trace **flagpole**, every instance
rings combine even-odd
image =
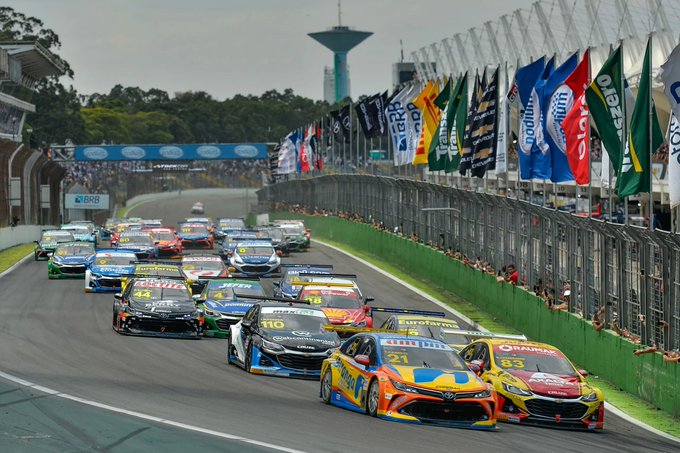
[[[628,121],[627,114],[626,91],[625,86],[626,82],[625,73],[625,69],[623,63],[623,39],[620,39],[620,45],[621,49],[620,56],[621,79],[622,95],[623,98],[621,104],[622,106],[623,118],[621,160],[625,155],[625,149],[628,142]],[[628,197],[624,197],[624,222],[625,226],[629,226]],[[618,171],[615,168],[615,173]],[[611,188],[611,181],[610,186]]]
[[[587,151],[587,155],[589,159],[589,166],[588,199],[588,218],[591,219],[592,217],[593,193],[592,195],[592,160],[591,133],[590,126],[591,122],[589,118],[588,125],[588,138],[586,146],[588,147]],[[588,68],[587,80],[586,82],[588,87],[592,80],[592,69],[590,55],[590,45],[586,51],[588,58]],[[583,95],[585,98],[585,89]]]
[[[352,101],[350,101],[349,107],[349,155],[350,159],[353,152],[353,136],[352,113],[354,109],[354,106]]]
[[[654,232],[654,204],[653,181],[653,154],[656,150],[652,149],[653,143],[653,106],[654,108],[652,93],[652,70],[653,50],[652,39],[654,32],[650,32],[648,45],[649,51],[649,60],[648,64],[649,70],[649,88],[648,117],[648,132],[649,142],[648,146],[649,150],[649,230]]]

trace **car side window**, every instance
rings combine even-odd
[[[483,362],[484,369],[486,370],[490,369],[490,361],[488,348],[486,344],[481,343],[476,346],[475,351],[475,359]]]
[[[470,345],[462,351],[461,355],[463,359],[467,362],[471,362],[474,358],[475,348],[476,350],[476,345]]]
[[[346,355],[353,358],[356,354],[363,339],[363,337],[358,337],[351,341],[346,342],[341,348],[341,352]]]
[[[371,337],[367,337],[364,341],[359,350],[357,355],[367,355],[370,360],[370,364],[373,365],[377,364],[377,351],[375,342]]]
[[[256,316],[256,312],[258,311],[258,305],[253,305],[255,306],[251,307],[244,317],[244,320],[248,321],[253,322]]]

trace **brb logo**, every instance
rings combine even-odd
[[[98,205],[100,202],[100,196],[98,195],[79,195],[75,197],[75,203],[78,204],[94,204]]]

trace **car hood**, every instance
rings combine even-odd
[[[213,277],[220,276],[223,271],[201,270],[182,270],[188,279],[196,280],[202,277]]]
[[[363,321],[365,317],[365,313],[363,309],[349,309],[331,308],[325,307],[320,309],[326,314],[331,324],[346,324]]]
[[[158,245],[162,247],[170,246],[173,245],[177,245],[175,240],[162,240],[160,241],[158,241]]]
[[[244,315],[254,304],[254,302],[234,301],[223,300],[221,301],[212,300],[208,299],[204,304],[205,308],[217,312],[227,314]]]
[[[264,264],[268,262],[270,260],[271,256],[264,256],[266,257],[261,256],[241,255],[239,255],[243,262],[247,264]]]
[[[55,263],[67,265],[74,265],[85,264],[91,261],[92,257],[90,256],[66,256],[62,257],[53,257],[53,260]]]
[[[540,395],[558,398],[577,398],[582,396],[582,384],[578,376],[559,375],[549,373],[515,370],[507,370],[506,372],[512,376],[522,381],[532,392]],[[509,384],[513,384],[512,380],[507,380]]]
[[[332,332],[325,333],[302,331],[274,330],[264,330],[261,335],[267,340],[281,345],[287,349],[304,352],[318,352],[327,350],[339,346],[340,342],[336,333]]]
[[[156,313],[176,313],[193,312],[197,309],[193,300],[167,300],[141,301],[136,301],[132,300],[129,305],[136,310],[144,311],[148,311]]]
[[[39,247],[44,248],[48,248],[55,249],[58,243],[55,241],[42,241],[44,242],[39,242]]]
[[[183,239],[202,239],[210,237],[208,233],[201,233],[199,234],[179,234],[179,237]]]
[[[91,267],[92,272],[102,275],[106,275],[108,276],[113,275],[118,276],[126,274],[131,274],[134,270],[135,265],[114,265],[116,266],[107,265],[99,266],[101,265],[96,265]]]
[[[394,374],[399,379],[407,383],[419,387],[442,391],[470,391],[481,390],[485,388],[484,384],[473,372],[462,370],[447,370],[419,367],[391,365],[386,365],[386,368]]]

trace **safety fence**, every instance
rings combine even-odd
[[[519,270],[519,284],[559,303],[568,302],[570,312],[588,319],[603,307],[607,326],[612,321],[645,344],[654,344],[665,350],[680,349],[680,235],[603,222],[534,205],[529,202],[406,179],[365,175],[331,175],[309,179],[284,182],[266,187],[259,194],[261,202],[282,202],[361,216],[367,222],[383,223],[387,229],[408,236],[416,234],[419,240],[444,248],[450,247],[474,261],[478,258],[498,270],[512,264]]]

